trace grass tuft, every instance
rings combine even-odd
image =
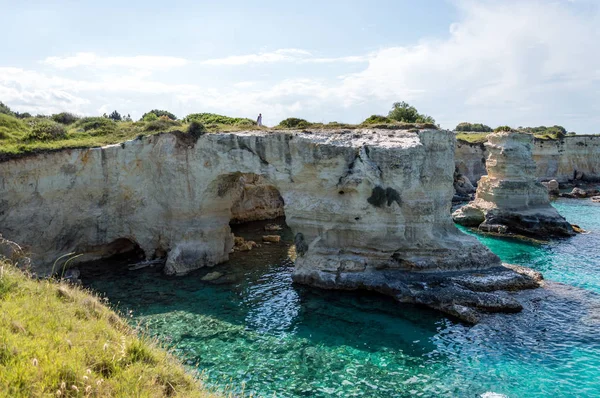
[[[0,290],[2,294],[0,302],[0,395],[18,398],[36,396],[87,397],[161,397],[166,396],[189,397],[210,397],[215,396],[203,388],[200,382],[185,371],[183,365],[154,341],[139,335],[132,329],[113,311],[104,305],[88,291],[59,282],[34,280],[6,262],[0,262]]]

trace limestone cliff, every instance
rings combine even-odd
[[[488,175],[482,177],[477,188],[475,200],[453,213],[454,222],[496,232],[506,232],[537,237],[570,236],[574,233],[569,223],[550,205],[547,188],[538,181],[534,174],[536,166],[532,158],[533,136],[529,134],[512,132],[490,134],[485,145],[489,154],[486,163]]]
[[[30,251],[39,272],[48,272],[57,257],[70,252],[85,254],[77,261],[90,260],[138,247],[148,259],[166,256],[165,273],[180,274],[226,261],[234,243],[228,223],[286,215],[287,223],[295,233],[297,257],[294,274],[295,281],[326,287],[351,289],[364,288],[380,291],[401,300],[426,304],[472,321],[477,310],[514,310],[520,306],[513,300],[484,292],[501,281],[501,287],[537,285],[529,276],[501,267],[500,260],[474,238],[466,236],[456,229],[450,216],[454,163],[454,135],[449,131],[427,130],[416,132],[365,129],[332,131],[259,131],[207,134],[195,139],[183,133],[160,134],[101,148],[64,150],[0,162],[0,231],[6,238],[22,243]],[[475,269],[478,276],[467,276]]]
[[[457,172],[467,177],[471,183],[476,184],[482,176],[487,174],[485,163],[486,162],[487,154],[483,143],[470,143],[463,141],[457,140],[455,150],[455,166]]]
[[[547,181],[554,179],[562,183],[572,180],[579,180],[595,182],[600,180],[600,136],[567,136],[560,140],[542,140],[536,139],[533,148],[533,156],[536,166],[535,174],[540,180]]]
[[[567,136],[559,140],[550,140],[534,139],[532,150],[532,156],[536,166],[534,174],[540,181],[556,180],[562,184],[572,180],[578,180],[595,182],[600,180],[600,136],[593,136],[577,135],[575,136]],[[477,183],[482,176],[487,174],[485,166],[485,159],[489,156],[483,143],[470,143],[458,140],[455,149],[455,164],[457,171],[468,177],[472,183]]]

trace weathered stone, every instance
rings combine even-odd
[[[82,253],[80,260],[110,255],[117,251],[139,248],[149,260],[158,252],[167,254],[165,272],[179,275],[227,261],[235,242],[228,223],[233,219],[239,221],[281,215],[281,205],[294,237],[297,255],[292,279],[297,282],[338,289],[367,289],[389,294],[397,299],[431,306],[471,321],[482,311],[515,311],[520,304],[494,292],[477,292],[450,280],[456,272],[473,275],[502,272],[499,258],[476,240],[458,231],[450,218],[454,165],[454,137],[451,132],[435,130],[399,131],[365,129],[351,131],[257,131],[209,134],[196,138],[180,133],[165,133],[101,148],[64,150],[0,162],[0,232],[28,246],[39,271],[48,272],[55,259],[68,252]]]
[[[267,231],[279,231],[283,229],[283,227],[277,224],[268,224],[263,228]]]
[[[220,272],[215,271],[207,274],[203,277],[200,279],[203,281],[213,281],[223,276],[224,275]]]
[[[535,165],[531,156],[531,149],[533,142],[533,136],[529,134],[513,132],[489,134],[486,146],[489,155],[486,163],[488,175],[482,177],[478,185],[475,200],[454,212],[453,217],[455,222],[467,226],[475,226],[483,215],[484,221],[480,224],[482,229],[542,238],[573,235],[574,231],[568,222],[551,206],[547,189],[534,177]]]
[[[542,185],[544,185],[548,191],[549,195],[554,196],[559,196],[560,193],[559,189],[559,185],[558,181],[554,180],[551,180],[547,182],[542,182]]]
[[[574,136],[567,136],[559,140],[534,139],[532,150],[532,156],[536,166],[534,174],[541,181],[557,180],[560,184],[577,179],[590,182],[600,182],[600,158],[598,154],[600,150],[600,136]],[[489,156],[485,147],[482,143],[470,143],[463,141],[457,141],[455,152],[455,164],[458,172],[467,176],[472,183],[476,184],[482,176],[487,174],[485,160]]]
[[[279,235],[265,235],[267,236],[262,236],[262,239],[264,242],[279,243],[281,238]]]

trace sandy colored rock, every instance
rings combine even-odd
[[[266,242],[277,243],[279,243],[281,238],[279,235],[264,235],[266,236],[262,236],[262,240]]]
[[[547,187],[538,182],[534,174],[536,166],[532,159],[531,150],[533,143],[533,135],[515,132],[489,134],[486,147],[489,154],[486,163],[488,175],[482,177],[477,188],[475,200],[452,213],[454,221],[465,226],[478,227],[489,231],[510,233],[540,238],[574,235],[571,225],[550,205]],[[483,216],[484,220],[477,224]]]
[[[264,227],[265,231],[279,231],[283,229],[283,227],[277,224],[268,224]]]

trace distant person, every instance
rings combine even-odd
[[[262,115],[260,112],[257,119],[257,126],[262,127]]]

